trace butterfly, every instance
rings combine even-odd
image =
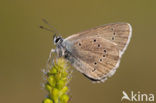
[[[130,24],[128,23],[111,23],[113,24],[108,24],[100,26],[90,29],[74,34],[64,39],[60,36],[56,36],[56,35],[53,37],[54,45],[56,45],[56,49],[51,49],[51,53],[55,52],[59,57],[62,57],[69,61],[71,65],[85,76],[91,80],[94,81],[99,82],[103,82],[108,79],[107,78],[112,76],[116,71],[116,70],[119,66],[120,60],[128,45],[130,41],[132,33],[132,28]]]

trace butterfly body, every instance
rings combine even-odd
[[[63,57],[70,62],[73,66],[74,67],[83,74],[90,79],[94,81],[104,81],[109,77],[113,75],[118,67],[120,62],[120,59],[122,55],[126,49],[129,43],[131,36],[131,32],[132,32],[130,24],[126,23],[116,23],[112,24],[108,24],[103,26],[101,26],[82,32],[78,33],[68,37],[69,38],[64,39],[60,37],[55,37],[54,40],[54,44],[56,45],[56,49],[55,50],[58,56]]]

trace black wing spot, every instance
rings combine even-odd
[[[98,63],[95,62],[94,64],[96,65]]]
[[[113,35],[117,35],[116,34],[114,31]]]
[[[96,42],[96,39],[94,39],[94,42]]]
[[[81,46],[81,43],[79,43],[79,46]]]
[[[113,40],[116,38],[112,37],[112,41]]]
[[[102,60],[103,59],[100,59],[100,63]]]
[[[102,56],[105,57],[105,55]]]
[[[105,54],[107,52],[105,48],[104,50]]]
[[[98,44],[98,47],[100,47],[100,44]]]

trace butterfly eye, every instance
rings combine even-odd
[[[56,44],[60,39],[61,38],[57,38],[55,41]]]
[[[95,62],[94,64],[96,65],[98,63]]]

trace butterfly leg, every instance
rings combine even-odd
[[[47,63],[45,71],[46,71],[45,74],[46,74],[49,69],[49,67],[50,69],[53,63],[52,54],[56,52],[56,50],[55,49],[51,49]]]
[[[48,63],[50,63],[51,58],[52,54],[56,52],[56,50],[55,49],[51,49],[48,60]]]

